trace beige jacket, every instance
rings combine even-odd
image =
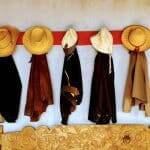
[[[145,114],[146,116],[150,116],[150,86],[148,76],[147,60],[144,52],[137,53],[135,52],[130,52],[130,61],[129,66],[128,75],[126,83],[125,91],[124,95],[123,110],[125,112],[130,112],[133,105],[139,105],[139,107],[141,110],[145,110]]]

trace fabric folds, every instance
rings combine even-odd
[[[18,116],[19,112],[20,101],[21,95],[22,86],[18,71],[17,69],[14,61],[12,55],[5,57],[0,57],[0,67],[1,71],[0,76],[0,112],[3,118],[8,122],[15,122]]]
[[[149,93],[150,89],[148,75],[148,70],[147,61],[146,57],[145,52],[130,52],[130,59],[128,73],[125,90],[124,96],[123,111],[126,112],[130,112],[133,105],[139,105],[140,110],[145,110],[145,114],[146,116],[150,116],[150,95]]]
[[[108,54],[103,54],[105,53],[98,52],[95,59],[94,71],[92,80],[91,93],[90,103],[89,114],[88,119],[91,121],[96,123],[97,124],[108,124],[112,120],[113,123],[116,123],[116,111],[115,96],[114,77],[114,70],[112,57]],[[111,72],[110,70],[111,67]]]
[[[43,55],[32,55],[31,64],[30,78],[29,81],[27,97],[27,101],[25,109],[25,115],[30,116],[32,122],[33,121],[38,121],[40,116],[46,109],[48,105],[53,104],[53,95],[50,75],[47,61],[46,54],[41,54]]]
[[[82,80],[80,63],[79,58],[76,47],[74,45],[73,47],[66,49],[68,48],[64,48],[65,56],[63,69],[61,87],[60,105],[62,120],[62,124],[66,124],[68,123],[68,119],[70,114],[75,111],[76,107],[76,105],[78,105],[81,103],[82,99],[83,92],[82,87]]]

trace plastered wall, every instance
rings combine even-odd
[[[17,27],[22,31],[29,27],[33,25],[45,25],[49,27],[53,30],[65,30],[69,27],[73,27],[77,30],[97,30],[101,27],[106,26],[111,30],[117,30],[122,29],[126,26],[132,24],[141,24],[150,27],[150,1],[148,0],[0,0],[0,25],[8,24],[13,25]],[[21,79],[23,86],[19,117],[16,123],[4,123],[4,131],[14,131],[22,129],[25,126],[30,125],[34,126],[45,125],[52,126],[60,123],[61,118],[60,114],[59,103],[59,99],[61,76],[63,64],[64,54],[62,50],[61,46],[54,46],[48,55],[48,61],[50,69],[53,87],[54,95],[54,105],[48,107],[46,112],[42,114],[41,119],[37,122],[31,124],[29,117],[24,116],[24,109],[26,101],[27,88],[30,69],[30,63],[28,63],[32,55],[28,53],[23,46],[17,46],[16,52],[14,54],[14,58],[20,74]],[[122,110],[123,95],[127,72],[129,56],[126,50],[120,45],[114,45],[113,57],[115,70],[115,86],[116,90],[117,112],[117,117],[118,123],[129,123],[150,124],[150,118],[146,118],[143,112],[139,111],[135,106],[131,113],[123,113]],[[82,104],[78,106],[76,111],[71,115],[69,120],[69,124],[92,124],[88,120],[88,113],[90,93],[91,80],[93,71],[94,60],[96,53],[91,46],[78,46],[78,50],[81,63],[82,72],[83,80],[83,88],[84,92]],[[149,65],[149,71],[150,69],[150,52],[146,52]]]

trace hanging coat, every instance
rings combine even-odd
[[[29,83],[27,96],[27,100],[25,110],[25,115],[29,116],[31,117],[31,121],[38,121],[41,114],[46,111],[46,109],[48,105],[53,104],[53,95],[51,81],[48,66],[46,56],[46,54],[41,54],[43,55],[32,55],[31,63],[31,69]]]
[[[64,48],[65,56],[63,69],[61,87],[60,105],[62,120],[62,124],[67,124],[68,119],[71,112],[75,111],[76,107],[76,105],[78,105],[81,103],[82,99],[83,92],[82,87],[82,80],[80,63],[78,54],[75,46],[72,47],[67,49]]]
[[[14,61],[12,55],[5,57],[0,57],[0,93],[0,112],[4,119],[8,122],[15,122],[18,116],[19,110],[20,101],[21,95],[22,86],[18,71],[17,69]]]
[[[126,112],[130,112],[133,105],[139,105],[140,110],[145,110],[145,112],[146,116],[150,116],[150,89],[148,73],[147,61],[146,57],[145,52],[130,52],[130,60],[128,74],[127,78],[125,91],[124,96],[123,111]]]
[[[88,119],[91,121],[96,123],[97,124],[105,124],[110,123],[110,121],[111,119],[113,123],[116,123],[116,114],[115,97],[114,78],[114,72],[113,61],[109,54],[105,54],[100,52],[98,52],[95,59],[95,63],[93,77],[92,81],[91,94],[90,103],[89,114]],[[110,70],[110,66],[111,68],[111,73]]]

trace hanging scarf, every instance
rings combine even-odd
[[[48,105],[53,104],[52,86],[51,83],[50,77],[47,60],[46,58],[46,54],[42,54],[44,55],[32,55],[31,63],[32,61],[30,76],[28,90],[26,107],[25,108],[25,115],[27,115],[31,117],[31,121],[38,121],[40,116],[46,109]]]
[[[145,110],[146,116],[150,116],[150,96],[149,92],[150,92],[149,82],[148,75],[147,60],[145,54],[145,52],[130,52],[130,60],[128,74],[127,78],[125,91],[124,96],[124,100],[123,109],[125,112],[129,112],[131,111],[131,107],[135,105],[139,105],[139,107],[141,110]]]
[[[96,123],[97,124],[105,124],[110,123],[110,121],[111,119],[113,123],[116,123],[116,114],[115,97],[114,78],[114,72],[113,61],[111,57],[111,55],[98,52],[96,57],[95,60],[94,72],[92,81],[91,94],[90,102],[89,115],[88,119],[91,121]]]
[[[0,112],[3,118],[8,122],[15,122],[18,116],[21,94],[22,87],[21,82],[18,71],[17,69],[14,61],[12,55],[5,57],[0,57],[0,70],[1,68],[0,77]]]
[[[82,99],[82,93],[83,95],[82,88],[82,80],[80,63],[78,54],[75,46],[71,47],[73,48],[64,48],[65,56],[63,69],[62,78],[61,89],[60,104],[62,120],[62,124],[67,124],[68,119],[70,114],[75,111],[76,107],[76,105],[78,105],[81,103]]]

